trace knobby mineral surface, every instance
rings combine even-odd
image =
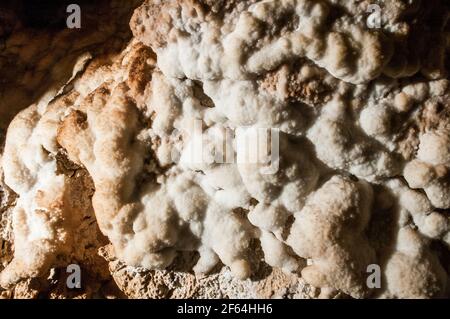
[[[336,298],[435,298],[450,296],[450,83],[447,76],[450,69],[450,7],[447,1],[281,0],[148,0],[144,1],[115,1],[83,6],[83,28],[77,31],[27,22],[12,5],[0,12],[0,138],[1,142],[0,225],[0,294],[4,297],[90,298],[94,297],[169,298]],[[267,172],[266,162],[217,161],[243,152],[233,131],[268,128],[277,132],[276,170]],[[66,266],[75,263],[82,267],[82,289],[73,291],[66,286]],[[380,268],[380,288],[367,284],[374,264]],[[372,9],[379,9],[379,24],[373,24]],[[196,157],[200,141],[200,160]]]

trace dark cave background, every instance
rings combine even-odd
[[[110,1],[106,0],[53,0],[2,0],[0,3],[0,25],[2,20],[11,19],[11,14],[25,27],[35,29],[45,29],[58,30],[66,27],[66,20],[69,14],[67,11],[67,6],[71,4],[78,4],[81,8],[82,22],[83,20],[83,15],[95,13],[96,8],[103,6]]]

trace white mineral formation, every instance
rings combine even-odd
[[[48,277],[50,270],[83,258],[94,231],[80,241],[80,229],[87,211],[91,211],[108,246],[100,248],[119,287],[130,297],[158,297],[162,295],[142,292],[159,280],[166,282],[165,271],[179,277],[176,266],[187,252],[195,256],[185,270],[198,282],[218,283],[216,288],[179,296],[214,297],[306,297],[298,292],[268,293],[254,283],[261,279],[261,262],[275,277],[269,287],[288,281],[320,291],[307,297],[349,296],[355,298],[432,298],[449,296],[450,202],[450,146],[449,21],[449,3],[437,0],[431,8],[425,1],[386,1],[380,4],[382,15],[379,29],[367,26],[369,1],[309,0],[146,0],[134,13],[130,23],[133,37],[121,53],[100,55],[87,61],[83,51],[69,80],[57,94],[43,96],[18,114],[8,127],[1,163],[5,186],[17,195],[15,203],[2,204],[8,212],[14,256],[0,272],[0,286],[7,289],[26,279]],[[381,268],[379,288],[367,284],[372,265]],[[243,155],[256,148],[257,161],[251,161]],[[144,273],[153,274],[150,280],[132,283]],[[139,294],[132,286],[144,285]],[[242,133],[249,143],[242,143]]]

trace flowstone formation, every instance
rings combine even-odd
[[[129,23],[132,35],[121,52],[109,47],[111,40],[99,41],[95,48],[65,49],[77,57],[69,77],[42,96],[31,97],[31,105],[17,114],[8,127],[1,159],[3,180],[0,186],[2,251],[0,281],[4,297],[45,297],[218,298],[319,298],[446,298],[450,292],[450,159],[449,4],[444,1],[425,1],[251,0],[233,1],[187,0],[168,1],[146,0],[134,12]],[[65,287],[65,266],[79,263],[87,275],[78,294]],[[367,22],[374,3],[381,17],[377,26]],[[257,161],[245,160],[253,144],[257,144]],[[15,99],[5,99],[0,109],[11,110]],[[18,48],[19,55],[29,54],[27,46]],[[242,143],[240,133],[251,138],[249,143]],[[269,150],[261,150],[260,141],[270,145]]]

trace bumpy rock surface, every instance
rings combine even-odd
[[[4,22],[0,28],[6,50],[0,56],[0,72],[7,74],[13,58],[22,69],[7,77],[0,90],[2,120],[9,124],[2,153],[0,288],[3,297],[243,298],[337,298],[434,298],[450,296],[450,159],[449,4],[445,1],[375,1],[382,17],[377,26],[368,23],[373,2],[352,0],[244,0],[240,1],[178,0],[168,1],[146,0],[135,10],[130,20],[131,38],[122,24],[135,5],[121,6],[118,0],[105,9],[104,22],[118,22],[74,38],[65,30],[57,34],[60,40],[40,46],[30,46],[30,31]],[[260,161],[241,161],[250,146],[240,141],[237,132],[256,132],[270,132],[270,155],[258,150]],[[73,262],[82,265],[83,289],[74,291],[65,287],[65,267]],[[380,288],[367,284],[374,264],[381,270]],[[20,81],[30,94],[12,90]],[[41,78],[56,73],[49,84],[43,85]],[[29,104],[9,123],[10,116]]]

